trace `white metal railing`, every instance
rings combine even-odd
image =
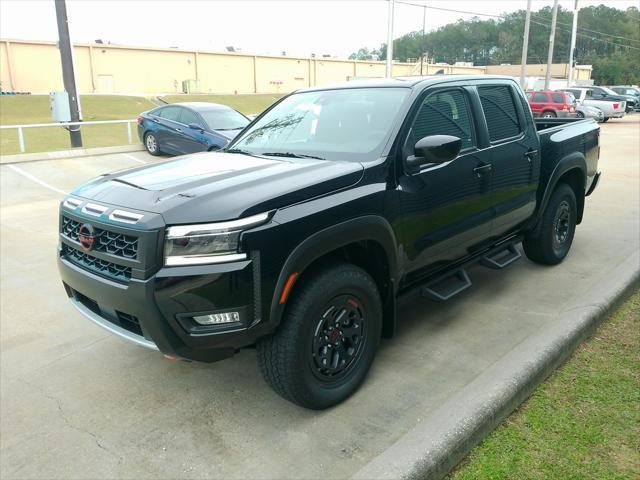
[[[65,127],[112,124],[126,124],[127,126],[128,143],[132,145],[133,139],[131,125],[133,123],[137,123],[137,119],[133,119],[129,120],[114,120],[98,121],[76,122],[47,123],[39,124],[11,125],[1,125],[0,130],[11,129],[17,129],[19,146],[21,154],[25,152],[25,143],[23,130],[27,128]]]

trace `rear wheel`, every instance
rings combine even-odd
[[[542,113],[542,118],[556,118],[557,116],[558,115],[554,112],[552,111],[546,111]]]
[[[585,116],[583,112],[579,111],[576,114],[578,118],[585,118]]]
[[[552,195],[543,213],[537,228],[526,236],[523,242],[523,246],[525,253],[530,260],[540,264],[553,265],[560,263],[567,255],[571,247],[575,231],[577,215],[576,197],[572,188],[563,183],[558,186]]]
[[[606,117],[601,121],[604,123],[608,122],[608,121],[610,118],[611,117]]]
[[[157,140],[157,139],[153,133],[147,133],[144,138],[144,144],[147,151],[152,155],[157,156],[161,154]]]
[[[382,306],[375,282],[365,271],[354,265],[339,263],[320,271],[305,279],[290,300],[280,327],[274,334],[260,341],[257,346],[258,362],[264,378],[279,395],[303,407],[314,409],[324,409],[340,403],[356,391],[364,379],[373,361],[380,338],[382,322]]]

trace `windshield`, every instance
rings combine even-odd
[[[608,94],[611,95],[618,95],[618,93],[606,87],[599,87]]]
[[[403,102],[410,92],[409,88],[379,88],[354,88],[296,93],[284,99],[255,123],[230,147],[229,151],[238,150],[251,154],[296,157],[309,157],[332,160],[362,161],[379,157],[385,141]]]
[[[234,130],[244,128],[249,122],[249,120],[237,111],[230,109],[217,109],[215,110],[208,110],[199,112],[209,126],[213,130]]]

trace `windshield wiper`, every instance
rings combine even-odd
[[[256,156],[255,154],[246,150],[235,148],[230,149],[224,150],[225,153],[239,154],[243,154],[252,156]]]
[[[281,157],[300,158],[306,158],[313,159],[324,160],[326,159],[321,157],[315,156],[302,154],[298,154],[290,152],[265,152],[267,153],[263,153],[260,155],[269,156]]]

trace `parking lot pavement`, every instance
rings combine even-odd
[[[383,342],[372,371],[360,391],[343,404],[324,412],[306,411],[279,398],[260,378],[253,350],[243,351],[231,359],[210,365],[169,361],[157,353],[127,343],[99,329],[76,312],[67,301],[56,272],[57,204],[74,185],[95,175],[139,164],[122,155],[20,164],[19,171],[9,165],[1,166],[1,213],[0,432],[0,477],[5,478],[110,478],[114,477],[265,478],[343,478],[351,476],[530,336],[543,330],[565,312],[592,300],[583,295],[640,249],[640,114],[602,125],[601,184],[587,202],[584,222],[578,228],[572,251],[562,266],[544,267],[522,260],[501,272],[476,267],[469,271],[475,286],[451,301],[440,305],[418,297],[401,305],[399,331],[394,339]],[[158,161],[142,152],[134,152],[136,160]]]

